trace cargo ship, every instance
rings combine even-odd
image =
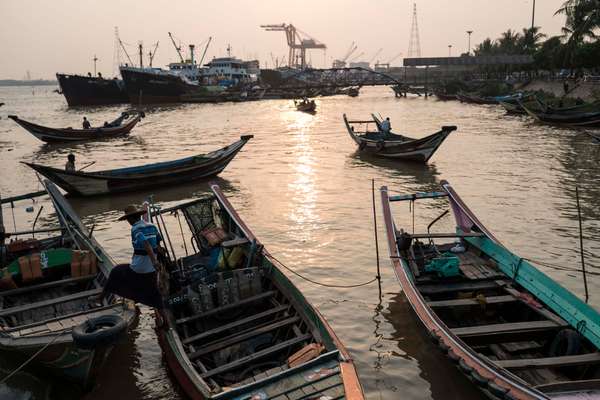
[[[56,73],[60,88],[60,92],[64,95],[68,105],[73,106],[106,105],[124,103],[129,101],[123,81],[116,78],[112,79],[105,79],[99,74],[95,77],[90,74],[87,76]]]

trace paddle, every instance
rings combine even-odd
[[[77,170],[77,172],[79,172],[88,167],[96,163],[95,161],[92,162],[84,166]]]

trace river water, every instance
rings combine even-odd
[[[471,208],[506,246],[522,256],[570,268],[580,268],[575,185],[580,189],[587,269],[600,274],[600,208],[600,187],[597,182],[599,149],[583,131],[541,126],[524,117],[508,117],[499,107],[470,105],[413,97],[397,99],[389,88],[365,88],[357,98],[339,96],[317,99],[318,111],[315,115],[296,112],[291,101],[277,100],[244,103],[171,105],[145,108],[146,117],[127,138],[62,147],[44,145],[5,117],[11,114],[49,126],[79,126],[84,114],[94,124],[113,119],[127,106],[78,109],[68,109],[62,97],[52,92],[53,87],[0,88],[0,100],[7,104],[0,109],[0,192],[4,197],[40,189],[34,173],[19,161],[31,161],[63,167],[69,152],[76,154],[78,166],[95,161],[88,170],[113,168],[174,159],[215,149],[233,142],[243,133],[255,136],[217,180],[248,225],[275,256],[291,268],[315,280],[331,284],[348,285],[368,281],[376,274],[376,251],[373,226],[371,181],[402,193],[437,190],[441,179],[449,180]],[[368,399],[478,399],[482,397],[432,345],[414,319],[390,268],[378,194],[376,194],[383,294],[380,302],[376,284],[350,289],[324,288],[292,276],[292,280],[324,315],[354,357]],[[140,321],[131,335],[112,352],[94,390],[83,398],[178,399],[182,396],[166,370],[153,329],[152,311],[142,306]],[[427,165],[401,163],[360,157],[342,122],[343,112],[355,119],[367,119],[372,111],[390,117],[394,131],[418,138],[437,131],[442,125],[458,125],[458,130],[450,136]],[[188,200],[208,190],[206,183],[200,182],[173,188],[164,188],[120,196],[71,200],[87,225],[95,225],[95,235],[117,262],[126,262],[131,254],[128,224],[116,221],[124,207],[153,195],[156,202],[167,205]],[[72,388],[24,371],[0,388],[0,398],[79,398]],[[35,213],[25,212],[30,203],[17,204],[13,210],[5,208],[5,224],[10,232],[14,210],[17,228],[28,229],[40,207],[45,206],[37,226],[51,225],[50,204],[44,198],[34,203]],[[580,273],[539,267],[580,297],[584,295]],[[440,203],[418,203],[415,223],[419,232],[440,212]],[[412,225],[407,204],[393,205],[398,227]],[[600,307],[600,276],[588,275],[592,305]],[[439,225],[451,229],[452,218],[444,218]],[[175,234],[176,251],[184,252]]]

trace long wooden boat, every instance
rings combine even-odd
[[[524,258],[516,255],[502,245],[471,211],[447,181],[442,181],[440,192],[400,195],[390,195],[386,186],[380,190],[392,267],[406,297],[423,326],[440,349],[458,368],[491,399],[600,399],[600,313],[536,268]],[[456,220],[456,233],[431,233],[432,226],[446,214],[447,210],[428,225],[427,233],[409,233],[396,227],[391,210],[391,202],[417,200],[447,198]]]
[[[314,113],[316,110],[316,103],[313,99],[309,101],[294,101],[297,110],[300,111],[310,113]]]
[[[88,298],[100,293],[114,262],[82,223],[56,187],[46,180],[44,186],[50,197],[60,224],[58,228],[6,233],[0,213],[0,275],[0,356],[4,359],[11,359],[19,364],[33,356],[32,366],[44,373],[90,388],[118,338],[136,321],[137,311],[134,304],[110,295],[101,304]],[[30,198],[41,193],[1,201],[9,203]]]
[[[143,188],[171,185],[214,176],[222,172],[244,146],[253,136],[245,135],[233,144],[209,153],[196,155],[176,160],[156,163],[139,166],[92,172],[72,171],[31,163],[24,163],[55,183],[70,194],[86,196],[133,191]]]
[[[352,358],[321,314],[307,300],[296,286],[283,273],[280,265],[267,251],[240,217],[218,186],[212,184],[212,193],[193,201],[162,210],[150,205],[150,214],[162,233],[168,234],[163,216],[179,214],[186,220],[194,248],[177,258],[171,250],[163,261],[168,271],[169,283],[163,291],[166,306],[157,320],[157,335],[168,366],[176,380],[191,399],[334,399],[363,400],[364,396]]]
[[[536,112],[529,106],[523,103],[520,103],[521,107],[532,117],[537,121],[542,123],[554,125],[578,127],[600,127],[600,109],[595,111],[577,112],[572,111],[570,112]]]
[[[345,113],[343,117],[345,125],[350,136],[359,147],[359,151],[369,153],[381,157],[410,161],[427,162],[452,131],[457,130],[456,126],[443,126],[440,131],[420,139],[416,139],[393,133],[384,133],[379,128],[380,121],[372,114],[372,120],[348,120]],[[364,131],[359,132],[357,126],[364,126]],[[369,126],[374,126],[374,130],[369,131]]]
[[[457,100],[457,95],[455,94],[449,94],[436,91],[434,91],[434,95],[440,100],[445,101]]]
[[[14,121],[38,139],[48,143],[58,143],[82,141],[112,138],[127,135],[145,115],[143,112],[123,112],[120,117],[102,127],[95,127],[88,129],[58,128],[52,128],[36,124],[19,118],[15,115],[7,116]]]
[[[484,97],[476,95],[463,93],[457,93],[456,98],[461,102],[475,104],[485,105],[489,105],[498,104],[498,100],[493,97]]]

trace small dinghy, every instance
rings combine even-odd
[[[294,101],[297,110],[303,112],[312,113],[316,112],[316,102],[313,100],[304,99],[301,101]]]
[[[144,188],[171,185],[214,176],[222,172],[244,146],[253,136],[247,135],[241,137],[239,141],[220,149],[209,153],[192,156],[177,160],[156,163],[139,166],[92,172],[72,171],[31,163],[24,163],[55,183],[70,194],[86,196],[133,191]]]
[[[502,245],[471,211],[447,181],[441,181],[441,192],[390,195],[386,187],[380,189],[391,263],[404,294],[421,323],[442,352],[476,385],[491,399],[600,399],[600,315],[596,310],[532,265],[527,259],[516,255]],[[456,221],[456,233],[432,233],[432,226],[450,211],[446,210],[429,224],[426,233],[411,233],[396,227],[390,203],[415,200],[447,198]]]
[[[356,142],[359,147],[359,151],[373,154],[380,157],[411,161],[426,162],[430,159],[449,134],[457,129],[456,126],[443,126],[440,131],[420,139],[415,139],[398,134],[382,132],[380,128],[381,121],[376,116],[372,115],[373,120],[348,120],[345,113],[343,119],[350,137]],[[359,126],[364,130],[360,131],[355,127]],[[369,130],[371,126],[374,130]]]
[[[100,294],[114,263],[81,222],[60,192],[51,182],[45,181],[44,185],[54,207],[60,226],[56,228],[37,229],[32,228],[30,232],[5,232],[0,214],[0,330],[0,356],[22,363],[31,358],[35,367],[61,379],[73,381],[87,389],[92,385],[115,343],[135,321],[137,311],[134,304],[111,295],[105,298],[101,304],[89,298]],[[33,194],[2,199],[2,203],[12,203],[45,194],[37,191]]]
[[[494,97],[484,97],[474,94],[469,94],[463,92],[457,93],[456,98],[461,102],[473,104],[488,105],[498,104],[498,100]]]
[[[326,321],[282,271],[281,266],[266,250],[243,221],[217,185],[211,185],[212,193],[196,200],[165,209],[149,206],[151,218],[165,237],[169,237],[167,226],[178,226],[174,221],[164,222],[166,218],[182,219],[187,223],[181,230],[183,243],[191,243],[193,248],[185,247],[185,255],[176,256],[171,245],[162,261],[168,272],[168,284],[163,288],[165,308],[159,315],[157,333],[168,367],[189,398],[196,399],[335,399],[364,400],[363,392],[351,357]]]
[[[19,118],[15,115],[7,116],[14,121],[34,136],[40,140],[49,143],[61,143],[104,139],[117,137],[127,135],[145,115],[143,112],[132,111],[130,112],[123,112],[121,116],[113,121],[101,127],[93,127],[89,129],[57,128],[52,128],[39,125],[33,123]]]
[[[529,115],[539,122],[552,125],[578,127],[600,127],[600,106],[596,105],[595,109],[590,107],[590,105],[577,106],[566,109],[554,109],[548,108],[544,111],[536,111],[526,104],[521,102],[520,105]]]

